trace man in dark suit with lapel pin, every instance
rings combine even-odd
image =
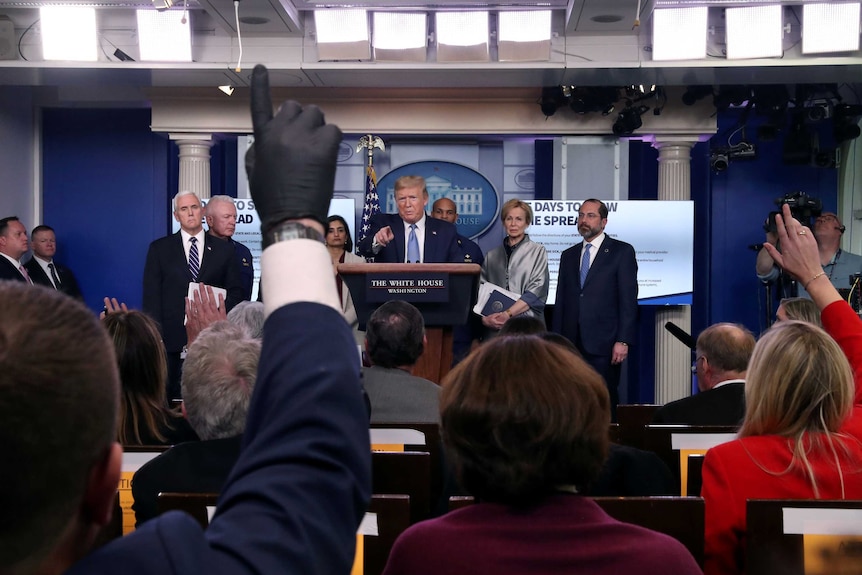
[[[424,178],[417,176],[402,176],[395,181],[394,194],[399,214],[375,214],[370,220],[370,231],[358,247],[359,254],[367,258],[374,258],[375,263],[463,263],[463,255],[457,244],[457,232],[455,226],[445,221],[427,217],[425,211],[429,199]]]
[[[30,277],[34,284],[40,284],[57,290],[77,299],[83,299],[79,285],[72,271],[54,260],[54,256],[56,252],[56,238],[55,231],[49,225],[38,225],[31,231],[31,241],[33,256],[25,265]]]
[[[197,282],[216,287],[224,288],[227,292],[225,302],[227,312],[242,299],[243,293],[241,280],[233,248],[230,243],[205,235],[202,224],[202,208],[200,199],[194,192],[181,191],[173,198],[173,215],[182,228],[177,233],[155,240],[150,244],[146,260],[143,283],[143,310],[159,322],[168,360],[168,398],[180,398],[181,356],[188,339],[184,325],[185,303],[190,283]]]
[[[21,257],[27,252],[29,246],[26,229],[16,216],[12,216],[0,219],[0,280],[9,280],[33,283],[20,261]]]
[[[561,334],[573,342],[588,363],[596,369],[604,378],[610,394],[613,416],[619,400],[618,388],[621,366],[628,354],[628,347],[635,337],[637,318],[637,263],[634,248],[629,244],[612,238],[604,233],[608,214],[607,206],[598,199],[588,199],[581,205],[578,217],[578,229],[584,241],[564,251],[561,255],[552,330]]]

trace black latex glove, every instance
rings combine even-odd
[[[323,114],[318,107],[311,105],[303,108],[295,101],[286,101],[273,116],[267,68],[258,64],[253,71],[251,82],[251,114],[255,140],[246,157],[246,168],[256,209],[261,219],[261,229],[264,234],[275,225],[285,220],[309,217],[317,220],[325,227],[330,203],[333,193],[338,148],[342,140],[342,133],[336,125],[326,125]]]

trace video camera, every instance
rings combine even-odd
[[[812,217],[816,218],[822,213],[822,202],[819,198],[814,198],[801,191],[797,191],[776,199],[774,203],[780,207],[785,204],[789,206],[792,216],[799,221],[802,225],[810,228]],[[775,216],[782,212],[777,211],[770,212],[764,223],[763,228],[765,232],[777,232]]]

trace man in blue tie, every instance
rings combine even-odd
[[[457,231],[454,225],[448,222],[427,217],[425,211],[429,199],[424,178],[417,176],[402,176],[395,181],[394,191],[398,214],[375,214],[371,219],[369,233],[358,247],[359,254],[380,263],[463,263],[463,257],[457,243]]]
[[[193,191],[181,191],[173,199],[173,215],[180,225],[180,229],[177,233],[155,240],[150,244],[145,265],[143,283],[143,310],[154,318],[160,326],[168,360],[168,395],[171,400],[180,397],[180,381],[183,349],[188,341],[184,325],[185,301],[190,283],[197,282],[226,289],[225,303],[227,312],[243,299],[243,291],[239,270],[233,248],[227,243],[204,233],[201,200]]]
[[[571,340],[587,362],[603,376],[608,387],[611,399],[612,414],[619,400],[618,389],[621,365],[628,355],[628,346],[634,339],[637,321],[637,263],[634,248],[629,244],[615,239],[605,234],[608,212],[607,206],[600,200],[590,199],[583,202],[579,210],[578,229],[584,241],[564,251],[561,255],[552,330]]]

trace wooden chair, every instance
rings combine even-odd
[[[439,425],[423,423],[375,423],[370,426],[372,449],[386,451],[394,450],[399,451],[428,452],[430,456],[430,489],[429,498],[432,506],[436,505],[441,496],[448,471],[447,464],[443,448]]]
[[[626,404],[617,406],[617,420],[619,424],[619,443],[640,449],[644,449],[644,427],[650,423],[654,414],[662,405],[652,404]]]
[[[754,575],[784,575],[862,573],[862,500],[747,500],[745,572]],[[837,536],[837,540],[821,537],[818,542],[831,543],[831,551],[817,546],[818,541],[814,540],[818,535]]]
[[[705,456],[704,454],[690,454],[687,459],[687,468],[688,472],[687,477],[687,495],[694,496],[699,496],[702,488],[702,469]]]
[[[212,493],[163,493],[158,494],[157,506],[159,514],[174,510],[182,511],[188,514],[198,521],[202,528],[206,528],[209,524],[210,519],[215,510],[217,500],[219,495]]]
[[[373,513],[376,518],[376,536],[363,536],[363,575],[378,575],[382,573],[393,545],[398,536],[410,526],[410,497],[405,495],[373,495],[366,517]]]
[[[670,536],[678,540],[687,548],[699,565],[703,566],[704,554],[704,531],[705,527],[704,502],[700,497],[597,497],[593,500],[610,516],[620,521],[635,524]]]
[[[593,499],[608,515],[620,521],[637,525],[668,535],[678,540],[688,549],[699,565],[703,566],[704,552],[705,509],[703,499],[699,497],[594,497]],[[472,496],[454,496],[449,498],[449,510],[452,511],[472,505],[476,502]]]
[[[363,575],[380,575],[384,568],[395,540],[410,524],[410,498],[406,495],[373,495],[368,509],[357,533],[363,537],[358,542],[356,559],[362,561]],[[204,529],[208,527],[210,518],[214,512],[218,494],[177,493],[160,493],[158,500],[159,513],[175,510],[183,511],[195,518]]]
[[[410,506],[411,524],[430,517],[430,487],[431,483],[430,454],[426,452],[388,452],[374,451],[372,455],[372,492],[378,494],[404,494],[410,496]]]
[[[681,495],[686,495],[688,491],[687,478],[688,470],[687,459],[690,454],[705,454],[708,449],[736,438],[737,427],[729,426],[698,426],[676,425],[647,425],[644,429],[644,449],[654,452],[664,460],[679,481]]]

